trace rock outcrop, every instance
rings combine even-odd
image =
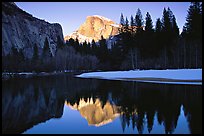
[[[2,56],[6,55],[10,53],[12,47],[16,48],[18,51],[22,48],[23,53],[26,58],[31,58],[33,54],[33,48],[36,43],[37,47],[38,45],[39,55],[41,55],[44,44],[46,38],[48,39],[50,51],[54,57],[54,55],[57,44],[57,40],[62,40],[63,42],[63,37],[62,28],[60,24],[56,23],[51,24],[43,20],[34,17],[28,13],[19,8],[15,3],[11,2],[3,2],[2,5]]]
[[[111,36],[117,35],[118,33],[119,25],[114,22],[111,20],[107,18],[97,15],[92,15],[94,16],[89,16],[87,17],[85,22],[79,27],[79,29],[64,38],[65,41],[70,39],[71,38],[76,39],[76,38],[78,39],[80,43],[85,41],[90,42],[91,42],[93,38],[95,41],[96,42],[101,39],[101,35],[102,36],[106,39],[107,39]]]

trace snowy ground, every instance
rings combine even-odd
[[[135,81],[148,82],[163,83],[182,84],[195,84],[202,85],[202,69],[172,69],[168,70],[139,70],[123,71],[105,72],[96,72],[84,73],[80,75],[75,76],[77,77],[84,78],[96,78],[101,79],[120,80]]]

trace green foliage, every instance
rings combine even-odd
[[[120,23],[123,27],[125,25],[125,21],[122,13],[121,12]]]
[[[191,4],[188,10],[188,13],[186,18],[186,22],[184,28],[185,26],[185,31],[187,35],[187,37],[185,37],[191,40],[194,39],[201,39],[202,37],[202,5],[201,7],[202,3],[200,2],[191,2]]]
[[[143,20],[141,12],[141,11],[138,7],[137,12],[135,18],[135,24],[138,28],[139,27],[143,26]]]
[[[153,23],[150,15],[149,12],[147,12],[145,20],[146,20],[145,23],[145,31],[148,32],[153,32]]]
[[[135,26],[135,21],[132,15],[131,16],[130,26]]]

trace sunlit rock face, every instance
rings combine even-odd
[[[67,105],[71,108],[79,111],[82,117],[83,117],[87,120],[89,125],[100,126],[104,125],[111,122],[118,116],[119,116],[119,107],[118,107],[115,105],[111,105],[110,102],[107,101],[104,106],[99,99],[94,100],[96,101],[94,103],[92,98],[91,98],[86,101],[82,98],[83,99],[80,99],[78,106],[76,103],[72,105],[71,106],[69,102],[66,102],[66,106]]]
[[[80,43],[85,41],[90,42],[91,42],[93,38],[95,41],[96,42],[101,39],[101,35],[102,36],[106,39],[107,39],[111,36],[117,35],[119,33],[118,28],[119,30],[119,25],[114,22],[111,20],[107,18],[97,15],[92,15],[94,16],[89,16],[87,17],[85,22],[80,26],[78,30],[77,30],[71,34],[67,36],[64,37],[65,41],[70,39],[71,38],[76,39],[76,38],[78,39]]]
[[[16,48],[17,48],[17,50],[23,49],[23,53],[26,58],[31,58],[33,54],[33,48],[35,44],[38,46],[39,54],[41,54],[44,46],[44,44],[46,37],[47,37],[49,44],[50,51],[54,57],[54,55],[57,44],[57,37],[59,37],[59,39],[63,41],[63,36],[62,29],[61,25],[57,23],[51,24],[43,20],[34,17],[26,12],[22,10],[18,7],[12,2],[3,2],[2,5],[2,56],[9,54],[11,52],[11,48],[12,46]]]

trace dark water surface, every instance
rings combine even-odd
[[[163,134],[167,133],[190,134],[202,134],[202,85],[183,85],[161,84],[136,82],[86,79],[74,78],[72,74],[67,74],[65,75],[61,75],[27,78],[18,78],[5,81],[2,81],[2,129],[3,133],[22,133],[26,134],[37,133],[129,133],[136,134],[141,133],[146,134]]]

